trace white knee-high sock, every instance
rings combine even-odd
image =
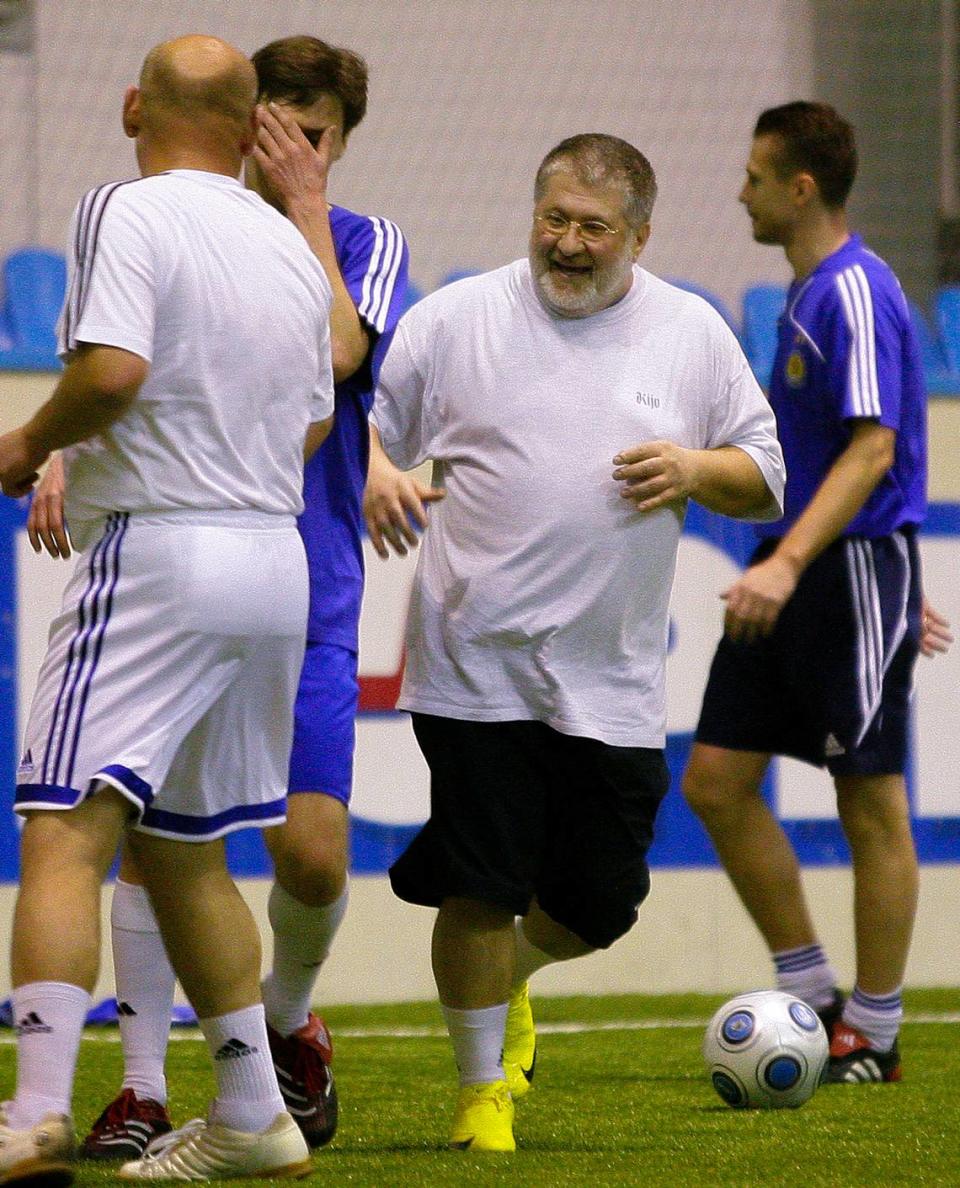
[[[307,1022],[315,982],[320,968],[330,951],[332,943],[346,912],[349,895],[349,884],[333,903],[320,907],[310,907],[297,900],[275,882],[269,896],[268,913],[274,936],[273,962],[271,971],[262,984],[263,1000],[267,1019],[272,1027],[284,1036],[289,1036]]]
[[[515,926],[516,948],[516,957],[512,990],[516,990],[536,972],[547,965],[554,963],[557,959],[531,943],[527,937],[523,925],[523,918],[517,918]]]
[[[210,1114],[214,1120],[230,1128],[247,1132],[261,1131],[271,1125],[278,1114],[286,1109],[278,1085],[269,1048],[262,1004],[256,1005],[199,1021],[212,1057],[218,1092]]]
[[[504,1003],[481,1009],[458,1009],[441,1005],[453,1048],[461,1086],[505,1079],[502,1058],[505,1026],[508,1004]]]
[[[49,1113],[70,1114],[73,1082],[81,1035],[91,1000],[90,994],[78,986],[57,982],[35,982],[23,985],[13,991],[12,1002],[17,1041],[17,1085],[15,1097],[7,1112],[8,1123],[15,1129],[25,1129],[33,1126]]]
[[[175,985],[175,977],[145,888],[117,879],[113,895],[111,915],[112,943],[121,1038],[124,1060],[123,1088],[131,1088],[140,1099],[151,1099],[166,1105],[167,1091],[164,1069]]]

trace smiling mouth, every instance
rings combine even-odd
[[[588,265],[582,265],[578,266],[567,263],[551,260],[550,265],[551,269],[564,275],[574,277],[589,274],[592,270],[592,266]]]

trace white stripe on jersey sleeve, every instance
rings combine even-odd
[[[370,220],[374,228],[375,244],[363,283],[361,301],[358,310],[359,314],[380,333],[385,327],[403,255],[403,240],[399,229],[390,220],[374,217]]]
[[[848,363],[848,375],[853,414],[859,417],[880,417],[881,411],[876,365],[876,347],[872,297],[868,281],[861,265],[856,264],[837,274],[836,282],[851,339]]]

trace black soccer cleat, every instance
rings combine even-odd
[[[823,1078],[823,1083],[846,1084],[886,1083],[899,1082],[902,1078],[901,1061],[897,1041],[886,1052],[871,1048],[866,1037],[857,1029],[841,1021],[835,1024],[831,1039],[828,1062]]]
[[[126,1088],[102,1111],[80,1147],[80,1158],[96,1160],[139,1160],[151,1139],[172,1131],[171,1121],[164,1106],[150,1098],[139,1099],[132,1089]]]
[[[299,1127],[309,1147],[316,1148],[326,1145],[334,1136],[338,1123],[338,1096],[331,1068],[333,1051],[330,1035],[322,1019],[311,1013],[306,1024],[287,1038],[268,1025],[267,1030],[272,1058],[282,1096],[287,1108]]]
[[[828,1038],[832,1036],[834,1025],[839,1022],[842,1016],[846,998],[841,990],[834,988],[832,1002],[815,1010],[827,1033]]]

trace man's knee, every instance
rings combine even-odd
[[[682,792],[689,806],[700,816],[708,816],[732,808],[742,799],[758,795],[766,763],[765,757],[745,752],[736,752],[697,743],[693,748],[682,782]]]
[[[912,850],[913,845],[908,795],[903,777],[898,775],[875,776],[842,776],[835,778],[838,812],[844,832],[855,854],[863,847],[881,845],[891,848],[906,847]]]
[[[320,907],[335,901],[343,891],[346,882],[348,858],[348,836],[345,808],[342,813],[325,811],[321,820],[312,825],[305,820],[305,814],[300,813],[281,827],[268,831],[266,838],[278,882],[290,895],[308,906]]]

